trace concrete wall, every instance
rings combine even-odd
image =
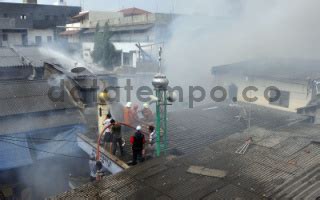
[[[3,41],[2,45],[5,46],[17,45],[21,45],[23,44],[22,41],[22,33],[6,33],[8,37],[8,40],[7,41]]]
[[[52,41],[51,42],[55,41],[54,40],[54,31],[51,29],[46,29],[42,30],[36,29],[29,29],[28,32],[28,44],[31,45],[36,45],[36,36],[41,36],[42,40],[42,44],[48,43],[51,41],[48,41],[48,37],[51,37]]]
[[[111,37],[111,41],[116,42],[154,42],[156,39],[155,34],[153,30],[154,29],[150,29],[142,32],[124,32],[116,33]]]
[[[136,43],[124,43],[126,42],[119,43],[115,42],[113,43],[117,51],[124,53],[130,54],[131,59],[130,63],[131,63],[129,67],[134,67],[135,69],[139,55],[138,54],[139,49],[136,47]],[[84,42],[86,43],[82,43],[82,53],[83,57],[86,62],[91,63],[93,62],[91,55],[92,52],[94,48],[94,43],[88,42]],[[145,45],[149,45],[152,43],[139,43],[143,46]],[[128,67],[122,60],[121,62],[120,61],[121,65],[122,66],[126,65]],[[122,58],[123,60],[123,56],[122,54]]]
[[[94,43],[92,42],[83,42],[82,45],[82,55],[85,62],[89,63],[93,63],[93,61],[91,55],[92,52],[94,48]]]
[[[81,28],[95,28],[97,23],[99,22],[100,26],[102,26],[109,20],[113,18],[122,18],[123,16],[123,14],[118,12],[98,11],[89,11],[89,13],[88,17],[80,22],[81,24]]]
[[[266,79],[260,78],[246,77],[238,75],[221,75],[214,77],[214,82],[215,86],[217,85],[222,86],[228,91],[229,86],[233,83],[238,87],[237,99],[240,101],[245,102],[242,93],[246,87],[250,86],[254,86],[258,88],[258,91],[247,92],[247,96],[250,98],[256,97],[259,99],[253,103],[256,104],[281,110],[293,112],[296,112],[298,108],[306,106],[310,101],[312,97],[311,93],[308,95],[307,89],[308,85],[300,83],[291,83],[282,81]],[[277,105],[273,105],[264,97],[264,93],[266,89],[271,86],[275,86],[281,91],[286,91],[290,92],[289,103],[289,107],[282,107]]]

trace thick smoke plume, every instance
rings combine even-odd
[[[172,25],[172,37],[165,48],[166,72],[172,84],[183,86],[186,84],[206,85],[213,78],[210,73],[211,67],[219,65],[260,58],[266,59],[271,58],[289,58],[318,59],[320,50],[320,45],[319,34],[320,36],[319,15],[320,1],[316,0],[309,0],[305,1],[299,0],[242,0],[238,1],[228,0],[204,0],[199,2],[193,1],[186,2],[181,0],[177,0],[176,5],[176,11],[187,14],[177,18]]]

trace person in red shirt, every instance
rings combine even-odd
[[[130,142],[132,146],[132,154],[133,156],[131,165],[136,165],[138,159],[141,163],[143,160],[142,154],[144,147],[145,141],[145,137],[141,131],[141,126],[137,126],[136,129],[136,131],[134,135],[130,137]]]

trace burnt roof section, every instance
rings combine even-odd
[[[43,112],[47,112],[61,110],[77,108],[76,104],[65,90],[61,91],[64,98],[59,101],[49,95],[53,92],[49,90],[54,86],[49,85],[48,80],[38,80],[36,81],[14,81],[0,82],[0,117],[6,117],[14,115],[27,114]]]
[[[294,199],[316,199],[320,194],[319,186],[320,180],[318,174],[320,167],[320,145],[319,126],[301,123],[292,124],[287,121],[286,125],[271,129],[254,126],[249,130],[237,133],[216,142],[212,141],[210,145],[202,146],[201,150],[178,158],[170,155],[152,160],[138,165],[118,174],[106,178],[99,182],[90,183],[72,191],[60,195],[53,199],[99,198],[104,199],[225,199]],[[188,173],[187,171],[190,166],[201,166],[206,168],[223,170],[227,172],[227,176],[222,179]],[[253,137],[253,142],[244,156],[234,153],[249,137]],[[186,135],[201,133],[201,129],[195,132],[186,130]],[[230,122],[222,120],[222,124]],[[193,143],[194,139],[188,142]]]
[[[279,80],[283,81],[296,82],[304,82],[310,79],[316,79],[320,78],[320,60],[296,59],[256,59],[258,60],[253,60],[241,62],[219,66],[214,66],[211,71],[213,75],[226,74],[233,74],[246,76],[267,78]]]

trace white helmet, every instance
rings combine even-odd
[[[138,131],[140,131],[142,127],[139,125],[136,127],[137,132]]]
[[[144,103],[143,106],[145,108],[149,108],[149,104],[148,103]]]
[[[131,102],[127,102],[126,107],[130,108],[132,105],[132,103]]]

